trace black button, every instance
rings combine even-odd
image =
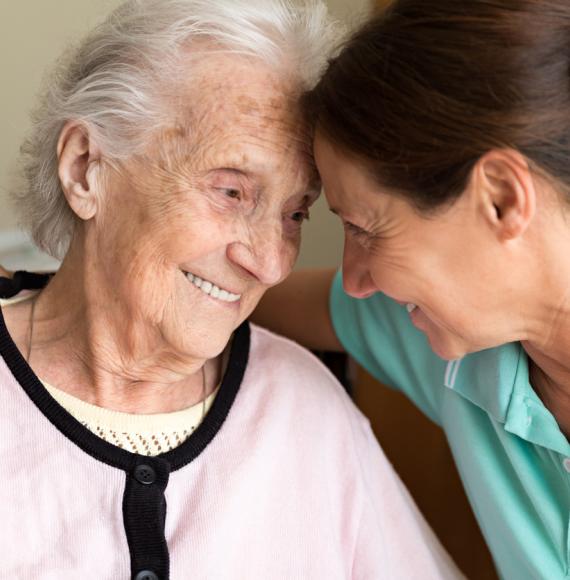
[[[159,578],[154,572],[146,570],[145,570],[140,572],[135,576],[135,580],[159,580]]]
[[[150,465],[141,464],[136,467],[134,472],[134,476],[136,480],[145,485],[149,485],[153,484],[156,480],[156,474],[154,469]],[[148,580],[154,580],[155,576],[149,576]],[[150,575],[155,573],[149,572]]]

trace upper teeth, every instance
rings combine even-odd
[[[237,302],[241,297],[241,295],[231,293],[218,287],[212,283],[190,273],[186,273],[187,279],[203,292],[208,295],[219,300],[227,302]]]
[[[409,303],[405,305],[408,312],[409,313],[413,312],[417,307],[415,304]]]

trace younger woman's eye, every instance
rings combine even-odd
[[[357,237],[360,236],[366,235],[366,232],[361,228],[349,222],[344,222],[344,226],[347,231],[351,234]]]

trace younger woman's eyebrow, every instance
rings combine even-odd
[[[344,218],[341,211],[334,207],[329,207],[329,211],[331,212],[341,219],[345,219]]]

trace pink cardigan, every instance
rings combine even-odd
[[[15,347],[0,316],[0,578],[14,580],[167,580],[256,580],[415,579],[458,578],[457,571],[432,534],[376,442],[368,424],[330,373],[310,354],[292,342],[245,323],[236,333],[228,368],[219,393],[204,422],[181,447],[154,458],[132,454],[97,438],[67,413],[45,390]]]

